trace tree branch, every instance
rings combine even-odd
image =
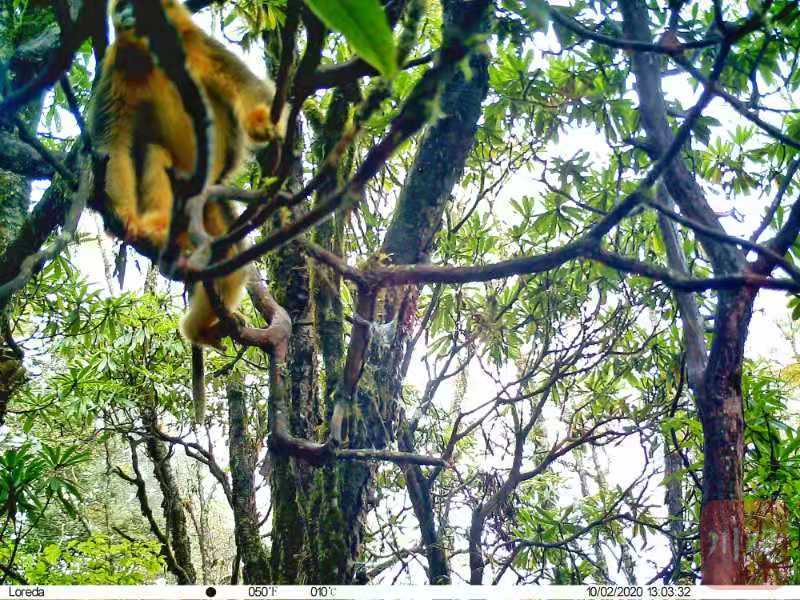
[[[756,242],[770,224],[786,193],[791,184],[795,174],[800,166],[800,155],[789,164],[775,197],[773,201],[765,213],[761,222],[749,239],[752,242]]]
[[[697,300],[687,291],[674,290],[683,326],[684,340],[687,350],[687,371],[689,384],[696,398],[702,397],[703,389],[703,379],[707,362],[707,349],[705,339],[705,326],[699,311]],[[673,223],[663,214],[659,213],[658,221],[666,251],[668,264],[672,270],[683,276],[688,276],[689,273],[684,254]],[[661,204],[671,209],[673,202],[663,183],[658,186],[658,194]]]
[[[561,7],[546,6],[548,14],[555,23],[567,29],[582,39],[588,39],[606,46],[631,52],[647,52],[659,54],[674,55],[690,49],[699,49],[717,45],[721,43],[723,38],[719,36],[711,36],[706,39],[675,44],[652,43],[635,39],[622,39],[598,33],[580,24],[577,20],[562,13]]]
[[[665,151],[672,146],[675,138],[667,120],[667,111],[661,84],[661,65],[658,57],[645,53],[634,53],[631,59],[640,101],[641,122],[646,133],[648,142],[654,150],[656,157],[663,158]],[[682,159],[671,160],[664,174],[664,181],[671,195],[680,208],[682,213],[696,222],[723,233],[723,228],[700,187]],[[738,248],[718,243],[703,236],[698,236],[718,274],[738,272],[744,265],[744,255]],[[647,10],[633,0],[624,0],[619,4],[623,14],[623,29],[629,38],[645,41],[649,41],[651,36]],[[731,46],[726,42],[718,51],[709,80],[715,83],[720,75]],[[700,97],[707,104],[713,96],[713,86],[706,86]]]
[[[42,158],[41,154],[35,150],[29,145],[18,140],[15,136],[8,134],[3,129],[0,133],[0,168],[33,179],[49,179],[53,177],[55,170],[52,164]],[[53,158],[61,164],[66,158],[62,153],[49,153]]]
[[[171,549],[168,538],[163,532],[156,521],[148,500],[145,483],[139,467],[136,445],[132,438],[128,438],[131,455],[131,464],[135,476],[128,476],[119,466],[115,467],[114,471],[119,477],[135,486],[136,490],[136,495],[140,505],[140,510],[147,521],[153,534],[160,543],[160,550],[168,569],[181,581],[186,575],[177,563]]]
[[[58,46],[49,52],[47,66],[32,80],[9,95],[0,102],[0,118],[6,120],[13,118],[20,109],[33,100],[44,90],[54,85],[69,68],[76,52],[85,39],[91,34],[94,21],[104,19],[105,13],[105,3],[91,0],[83,0],[79,14],[75,23],[70,27],[62,28]]]

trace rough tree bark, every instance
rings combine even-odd
[[[432,249],[435,234],[439,227],[454,186],[462,174],[468,154],[473,145],[483,102],[488,92],[488,56],[477,53],[470,58],[470,78],[459,71],[444,85],[440,108],[445,116],[428,128],[423,137],[399,198],[393,221],[384,241],[382,252],[396,264],[410,264],[426,261]],[[432,584],[450,584],[449,561],[436,522],[431,493],[432,481],[426,477],[420,466],[408,464],[403,467],[407,489],[420,529],[421,539],[428,563],[428,577]],[[401,388],[408,365],[402,362],[409,349],[414,324],[401,317],[398,321],[395,347],[400,351],[390,358],[398,365],[393,370],[397,373],[388,392],[396,398],[402,393]],[[402,416],[397,445],[401,451],[415,452],[415,435],[418,419],[410,423]],[[444,2],[445,28],[454,25],[456,19],[463,18],[464,2]],[[413,310],[419,293],[418,286],[408,286],[398,308],[406,304]],[[389,306],[385,318],[398,318],[389,311],[399,309]],[[489,31],[489,19],[485,19],[481,32]],[[470,10],[481,10],[478,6],[472,5]]]
[[[322,415],[317,387],[319,353],[312,288],[312,273],[308,259],[299,242],[291,242],[277,252],[272,271],[272,280],[282,283],[276,293],[276,300],[288,313],[292,321],[292,334],[290,338],[285,375],[289,400],[291,434],[301,439],[314,439],[322,422]],[[270,483],[273,514],[273,529],[270,562],[273,584],[296,584],[306,580],[308,566],[303,565],[304,557],[313,560],[307,547],[309,540],[317,539],[308,531],[316,526],[314,517],[308,502],[311,492],[316,469],[306,463],[284,455],[271,455]],[[302,164],[298,158],[292,166],[292,174],[286,186],[295,192],[302,186]],[[296,137],[295,156],[302,156],[302,137],[299,133]]]
[[[382,245],[381,254],[394,264],[411,264],[426,261],[453,187],[462,174],[467,155],[473,144],[482,102],[488,90],[488,58],[475,52],[470,60],[471,78],[456,71],[442,90],[442,110],[446,117],[433,124],[425,134],[400,194],[393,218]],[[374,319],[384,324],[384,339],[373,340],[365,362],[357,397],[358,408],[364,416],[360,428],[351,433],[351,442],[366,447],[384,447],[396,433],[399,422],[398,402],[404,376],[403,361],[413,330],[419,286],[407,286],[386,291],[382,299],[382,314]],[[447,583],[450,578],[448,561],[436,527],[429,495],[431,482],[427,481],[420,468],[411,466],[404,469],[409,478],[407,487],[420,523],[422,539],[429,565],[429,578],[432,583]],[[361,543],[362,523],[373,494],[372,484],[375,467],[370,464],[342,465],[342,496],[348,536],[349,566],[357,559]],[[459,34],[472,22],[478,22],[477,31],[487,31],[490,23],[486,2],[444,0],[443,7],[445,36]],[[413,428],[409,435],[401,433],[398,446],[405,451],[413,451]],[[363,309],[371,303],[368,292],[359,294],[359,308]]]
[[[117,475],[124,480],[135,486],[137,499],[142,515],[148,524],[151,532],[160,545],[160,554],[164,560],[166,568],[174,575],[178,583],[184,585],[189,585],[193,583],[183,569],[178,563],[173,553],[168,534],[164,533],[157,521],[150,505],[145,481],[140,469],[137,451],[138,443],[131,437],[127,438],[130,451],[131,468],[133,472],[132,476],[128,474],[119,467],[115,468]]]
[[[315,438],[314,426],[328,421],[337,395],[354,391],[356,406],[347,423],[347,444],[355,448],[384,448],[391,442],[398,424],[397,400],[402,380],[402,361],[412,328],[418,292],[416,287],[384,294],[380,317],[373,315],[377,300],[374,291],[360,291],[358,302],[360,316],[381,324],[387,334],[369,343],[361,327],[355,325],[349,349],[343,347],[344,326],[339,289],[342,279],[327,269],[314,268],[311,289],[312,310],[306,302],[308,295],[302,294],[303,305],[289,311],[295,324],[313,321],[316,339],[297,348],[295,327],[287,369],[295,415],[301,415],[292,424],[293,434]],[[373,481],[376,465],[355,462],[316,467],[309,480],[292,460],[276,456],[273,465],[273,580],[314,583],[352,583],[357,574],[363,576],[359,567],[366,515],[374,504]],[[472,57],[473,76],[467,80],[458,70],[445,85],[441,108],[447,116],[434,124],[425,136],[402,191],[395,214],[381,250],[395,263],[408,264],[426,260],[454,184],[459,178],[474,138],[482,102],[488,87],[487,58]],[[427,483],[420,469],[410,472],[420,485],[411,487],[420,514],[432,582],[449,582],[449,567],[429,508],[422,501]],[[444,3],[447,35],[473,20],[482,19],[480,28],[488,28],[487,1],[449,0]],[[320,137],[322,156],[331,150],[346,122],[347,106],[358,90],[337,90]],[[334,253],[342,254],[343,221],[338,218],[317,229],[316,242]],[[290,265],[282,260],[279,281],[293,286],[308,267],[302,262]],[[312,398],[316,368],[312,361],[321,354],[325,382],[323,403]],[[317,202],[335,189],[339,173],[331,175],[331,183],[320,190]],[[278,295],[284,306],[299,296],[288,292]],[[301,393],[300,385],[308,386],[307,393]],[[414,436],[403,439],[411,446]]]
[[[309,432],[329,420],[333,411],[334,394],[341,377],[344,354],[344,317],[340,294],[342,281],[338,273],[315,264],[311,272],[312,286],[311,308],[305,315],[314,322],[313,343],[322,366],[321,374],[315,362],[312,366],[315,378],[324,374],[324,387],[321,391],[322,395],[308,413],[304,423],[297,423],[292,426]],[[311,583],[324,581],[336,570],[338,557],[343,554],[340,514],[336,505],[337,491],[337,471],[335,465],[325,465],[316,470],[310,477],[302,477],[303,488],[296,488],[303,500],[302,509],[305,540],[294,540],[301,561],[295,567],[302,571],[302,579]],[[347,96],[358,93],[354,86],[347,94],[341,90],[335,91],[321,130],[317,132],[318,162],[321,165],[345,131],[351,102]],[[338,215],[318,227],[315,232],[315,241],[323,247],[341,256],[342,252],[345,215]],[[349,169],[349,160],[341,160],[335,172],[331,171],[316,195],[316,205],[324,202],[336,191]],[[290,537],[292,533],[285,530],[280,535]],[[281,577],[292,575],[284,569]],[[313,388],[316,384],[309,378],[309,385]]]

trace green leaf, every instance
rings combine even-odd
[[[42,554],[45,561],[50,565],[55,565],[61,555],[61,551],[59,547],[55,544],[51,544],[44,548]]]
[[[800,304],[796,305],[798,306],[795,306],[792,312],[791,316],[792,320],[796,320],[794,321],[800,320]]]
[[[344,35],[354,50],[361,58],[374,67],[384,76],[393,77],[397,72],[396,52],[392,32],[385,13],[378,0],[306,0],[306,4],[327,27]]]

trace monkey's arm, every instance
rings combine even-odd
[[[265,143],[277,138],[281,138],[285,134],[286,118],[282,117],[278,124],[273,124],[271,118],[271,109],[275,94],[274,84],[269,80],[260,79],[237,57],[220,43],[203,32],[199,46],[201,56],[196,63],[204,83],[216,89],[221,96],[232,100],[233,108],[245,131],[252,141],[258,143]]]

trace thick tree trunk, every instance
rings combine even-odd
[[[426,130],[404,185],[392,223],[381,250],[396,264],[410,264],[426,261],[454,186],[462,174],[468,154],[473,145],[483,102],[488,91],[488,57],[477,53],[470,58],[471,77],[466,78],[462,72],[456,73],[443,89],[441,105],[444,116]],[[421,540],[427,557],[429,581],[434,584],[450,584],[450,565],[436,522],[430,490],[432,484],[418,465],[405,465],[404,470],[407,491],[420,527]],[[402,361],[408,351],[412,331],[407,318],[397,316],[396,309],[389,305],[383,319],[397,319],[398,348],[403,352],[393,357],[394,361]],[[399,437],[399,450],[415,452],[414,438],[417,422],[404,427]],[[446,2],[445,7],[445,26],[451,26],[464,8],[459,2]],[[407,365],[399,363],[397,374],[388,393],[396,397],[400,394]],[[405,291],[404,302],[415,308],[419,289],[411,287]]]
[[[342,515],[339,507],[338,472],[337,466],[327,465],[316,470],[304,496],[304,507],[306,519],[306,535],[302,570],[309,583],[336,581],[340,579],[343,567],[341,562],[346,553],[344,549]],[[344,357],[344,320],[341,293],[342,280],[338,273],[319,264],[313,264],[313,317],[324,382],[323,396],[314,415],[320,422],[329,422],[333,411],[335,390],[341,380]],[[322,165],[339,140],[346,127],[351,102],[344,91],[336,90],[327,112],[324,125],[318,133],[318,164]],[[340,256],[343,254],[343,240],[345,215],[337,215],[315,229],[315,240],[320,246]],[[349,159],[341,160],[337,170],[330,172],[318,191],[316,204],[326,201],[338,187],[349,170]],[[355,98],[358,89],[351,89]]]
[[[462,71],[456,71],[444,85],[441,102],[444,117],[429,127],[423,138],[403,187],[381,250],[393,264],[411,264],[426,261],[454,186],[461,176],[467,156],[474,142],[482,102],[488,90],[488,58],[475,53],[470,59],[471,75],[468,79]],[[382,448],[390,443],[398,423],[398,402],[404,376],[403,361],[413,331],[419,287],[410,286],[404,289],[387,290],[383,298],[383,314],[375,317],[373,302],[366,293],[359,296],[359,315],[385,323],[388,334],[383,340],[372,340],[357,396],[358,409],[363,417],[351,430],[351,444],[366,447]],[[342,466],[342,496],[349,551],[347,570],[356,562],[361,548],[362,522],[370,506],[374,465],[355,464]],[[421,528],[422,538],[429,564],[429,575],[432,583],[449,582],[449,567],[441,539],[437,532],[425,478],[418,467],[412,467],[408,487]],[[487,31],[490,23],[485,2],[447,0],[443,3],[445,35],[460,35],[466,28]],[[405,450],[413,447],[412,436],[400,444]]]
[[[311,313],[306,304],[294,311],[287,305],[298,298],[287,291],[276,297],[289,311],[295,324],[315,320],[325,373],[325,403],[318,403],[312,398],[314,383],[305,395],[299,387],[316,380],[316,354],[313,342],[297,345],[298,328],[293,333],[287,369],[295,419],[292,424],[294,435],[312,438],[319,415],[327,422],[333,407],[333,396],[354,394],[355,407],[349,418],[346,443],[353,448],[385,448],[392,441],[397,423],[397,401],[400,390],[402,361],[416,309],[417,289],[388,293],[383,303],[384,315],[375,318],[376,296],[360,293],[357,313],[367,320],[398,324],[386,328],[387,336],[370,344],[362,326],[355,325],[346,362],[344,358],[342,309],[339,298],[340,279],[325,269],[315,269],[312,297],[317,303]],[[364,517],[374,503],[372,486],[376,465],[354,462],[314,469],[310,483],[296,460],[274,457],[272,483],[275,518],[273,522],[273,581],[278,582],[335,583],[353,583],[362,547]],[[414,263],[426,258],[451,191],[462,170],[473,141],[481,103],[487,90],[486,58],[474,58],[474,75],[468,82],[459,70],[445,88],[443,111],[450,116],[438,122],[426,136],[405,186],[383,248],[396,263]],[[482,14],[481,27],[489,27],[485,12],[487,1],[448,0],[445,4],[446,25],[466,23]],[[342,222],[336,220],[318,230],[317,241],[332,252],[341,253]],[[345,121],[347,98],[338,95],[328,115],[327,127],[340,130]],[[307,272],[307,265],[298,263],[290,270],[282,258],[279,280],[286,288]],[[443,583],[450,576],[443,553],[432,571],[432,578]],[[426,527],[431,551],[443,551],[433,528]],[[339,138],[330,131],[323,133],[323,148],[330,149],[327,138]],[[304,556],[302,573],[295,557]],[[295,259],[303,253],[293,252]]]
[[[288,312],[293,324],[289,345],[285,375],[289,406],[289,426],[291,435],[304,439],[314,439],[322,420],[317,388],[318,366],[318,344],[315,328],[311,268],[300,243],[294,242],[280,249],[272,273],[272,279],[280,284],[276,292],[276,301]],[[269,458],[272,462],[270,477],[273,517],[272,540],[270,559],[272,583],[281,584],[317,583],[307,580],[308,574],[302,560],[308,555],[307,543],[313,537],[309,530],[317,527],[308,502],[316,469],[306,463],[287,456],[274,454]],[[293,164],[289,188],[296,191],[302,186],[302,166],[299,160]],[[303,136],[298,135],[296,155],[301,156],[300,140]]]
[[[705,375],[705,396],[700,407],[700,417],[703,425],[704,443],[703,494],[700,528],[704,584],[743,584],[745,539],[743,505],[743,487],[744,423],[741,384],[744,345],[752,312],[755,290],[744,289],[719,294],[715,325],[715,334]]]

